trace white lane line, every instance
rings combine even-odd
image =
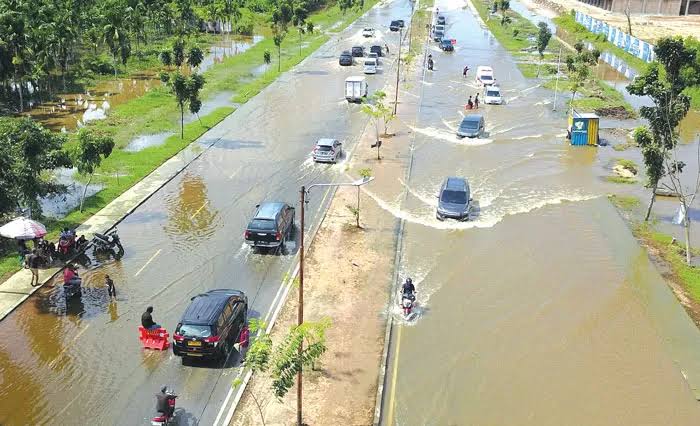
[[[208,200],[201,205],[192,216],[191,219],[194,219],[202,210],[209,202]]]
[[[274,298],[263,320],[267,322],[273,311],[275,312],[273,321],[266,327],[266,333],[269,333],[279,312],[284,304],[290,285],[294,281],[299,269],[299,265],[297,261],[295,270],[291,277],[288,276],[289,269],[287,272],[287,279],[282,281]],[[246,386],[252,373],[248,371],[245,379],[239,386],[235,388],[231,386],[213,424],[214,425],[218,424],[227,407],[232,395],[235,390],[238,390],[241,395],[237,395],[232,406],[232,411],[235,409]],[[233,414],[231,411],[229,416],[227,412],[227,420],[221,425],[228,425]],[[241,368],[237,374],[236,379],[241,377],[245,370],[244,368]],[[280,300],[280,295],[284,294],[284,296]]]
[[[156,256],[158,256],[162,249],[158,249],[152,257],[135,273],[134,277],[137,277],[150,263],[154,260]]]

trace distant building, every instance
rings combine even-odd
[[[578,0],[588,4],[594,6],[613,12],[620,13],[624,13],[628,6],[631,14],[651,14],[677,16],[686,15],[700,15],[700,0]]]

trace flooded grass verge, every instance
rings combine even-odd
[[[633,234],[643,248],[647,251],[648,255],[666,281],[678,300],[696,325],[700,328],[700,269],[692,265],[688,265],[685,260],[685,249],[682,242],[678,242],[675,238],[656,229],[653,222],[645,222],[639,219],[643,213],[639,210],[644,207],[638,197],[625,195],[609,195],[609,200],[618,210],[630,227]],[[700,255],[700,249],[690,248],[694,256]]]
[[[76,227],[111,202],[234,111],[235,107],[221,107],[195,121],[185,125],[184,140],[179,138],[178,109],[173,96],[166,88],[160,87],[151,90],[144,95],[124,103],[115,108],[107,119],[93,123],[89,127],[114,137],[117,147],[97,171],[96,184],[104,185],[104,189],[85,200],[83,211],[74,210],[61,219],[43,221],[49,231],[47,238],[56,239],[62,227]],[[243,103],[258,93],[278,76],[296,65],[330,38],[321,31],[340,20],[343,29],[376,4],[378,0],[366,1],[364,8],[342,13],[337,5],[314,13],[309,19],[320,30],[303,38],[310,43],[299,55],[298,37],[287,37],[282,46],[281,73],[275,65],[276,50],[271,37],[266,38],[241,54],[227,58],[220,63],[213,66],[204,74],[207,82],[203,91],[203,99],[214,97],[218,91],[227,90],[237,92],[236,102]],[[163,144],[146,148],[138,152],[127,152],[123,148],[140,135],[157,134],[164,132],[175,132]],[[0,282],[21,268],[17,255],[13,252],[0,256]],[[273,65],[269,71],[255,78],[253,72],[263,61],[263,53],[266,49],[273,53]]]

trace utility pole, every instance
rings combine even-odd
[[[303,325],[303,310],[304,266],[304,230],[306,189],[303,185],[300,192],[300,199],[301,203],[300,212],[300,257],[299,274],[298,305],[298,326]],[[297,426],[302,426],[302,369],[300,366],[297,376]],[[303,340],[301,340],[298,349],[298,357],[300,364],[303,351]]]
[[[402,38],[402,27],[399,27],[399,42],[398,55],[397,68],[396,81],[395,96],[395,100],[393,114],[396,115],[397,111],[398,96],[399,86],[399,76],[401,56]]]
[[[559,55],[558,56],[557,75],[555,85],[555,91],[553,105],[553,111],[556,111],[557,94],[558,90],[558,84],[560,73],[560,62],[561,58],[562,48],[560,45]]]

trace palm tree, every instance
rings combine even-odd
[[[117,76],[117,56],[120,55],[124,65],[130,53],[130,42],[124,21],[124,11],[123,4],[117,0],[113,0],[109,4],[105,5],[105,14],[104,18],[106,23],[103,27],[103,40],[108,46],[113,57],[115,79]]]

